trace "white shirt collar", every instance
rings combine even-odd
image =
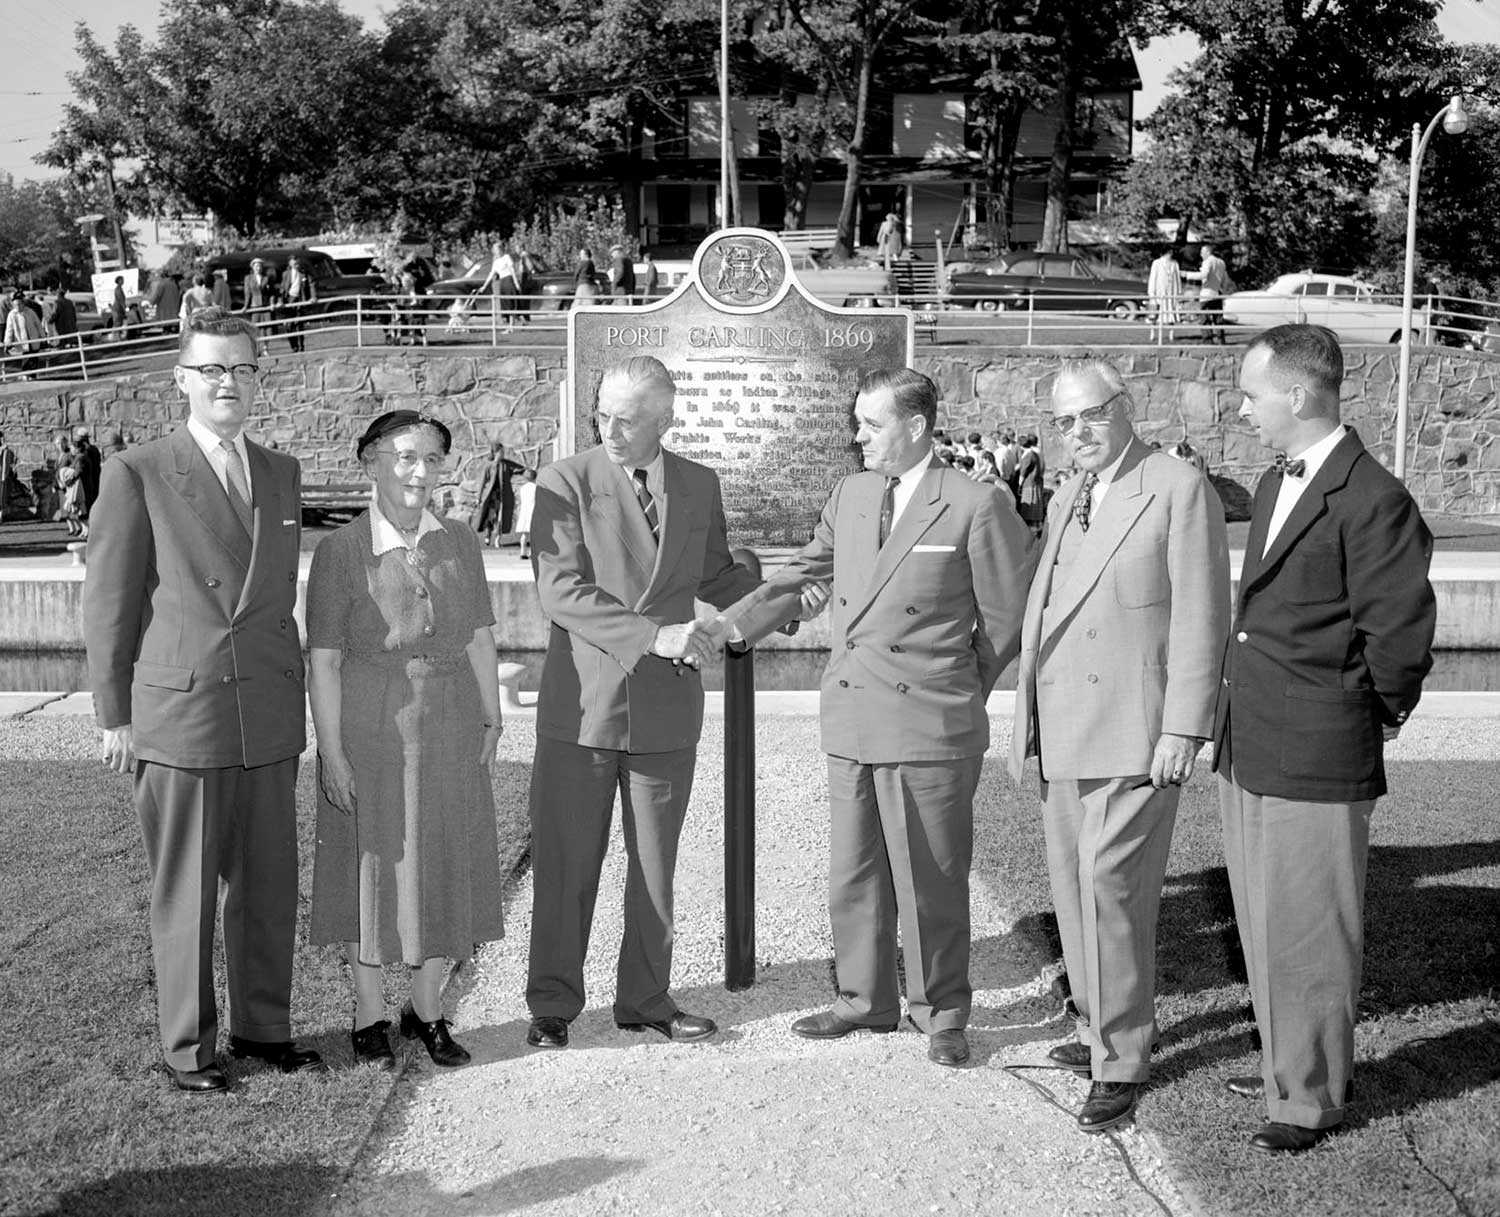
[[[1290,459],[1299,459],[1305,462],[1304,473],[1300,479],[1293,479],[1305,483],[1313,478],[1346,434],[1346,428],[1341,424],[1324,438]],[[1285,478],[1290,478],[1291,474],[1284,474]]]
[[[909,493],[914,490],[931,465],[932,461],[932,454],[930,448],[917,463],[900,475],[898,479],[899,485],[898,489],[904,492]]]
[[[428,509],[424,508],[418,526],[416,535],[410,548],[399,530],[384,515],[372,490],[369,510],[372,540],[372,555],[378,556],[395,549],[415,548],[426,534],[442,530],[442,525]]]
[[[187,429],[217,474],[222,464],[227,465],[227,459],[221,445],[221,437],[190,413],[187,422]],[[248,453],[243,431],[239,431],[230,441],[238,452],[245,468],[247,479],[249,475]]]
[[[664,490],[664,450],[659,448],[655,457],[644,466],[621,466],[626,478],[633,482],[637,468],[643,468],[646,472],[646,479],[648,488],[654,496],[660,497]]]
[[[1115,460],[1105,469],[1096,474],[1096,486],[1105,487],[1109,485],[1116,479],[1121,465],[1131,446],[1131,443],[1127,443]]]

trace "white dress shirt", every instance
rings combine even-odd
[[[1116,479],[1122,462],[1129,448],[1128,443],[1116,459],[1105,469],[1096,474],[1096,480],[1091,493],[1090,518],[1095,514],[1102,503],[1111,484]]]
[[[431,532],[442,530],[442,525],[429,509],[423,508],[415,536],[409,544],[401,532],[385,515],[379,507],[378,500],[372,490],[369,513],[371,522],[372,554],[378,556],[395,549],[415,549],[423,537]]]
[[[915,493],[917,487],[931,464],[931,454],[930,450],[923,455],[919,462],[899,476],[898,483],[893,491],[893,509],[891,528],[893,533],[899,519]]]
[[[229,494],[228,469],[228,456],[221,444],[221,437],[190,414],[187,424],[188,431],[203,452],[225,493]],[[249,488],[251,506],[254,502],[255,494],[244,436],[240,431],[230,441],[238,452]]]
[[[659,533],[665,528],[668,506],[665,490],[664,459],[663,452],[659,449],[654,459],[643,467],[646,472],[646,485],[655,503],[657,515]],[[621,466],[628,483],[630,494],[635,495],[635,475],[637,467],[631,466]]]
[[[1300,459],[1306,463],[1302,477],[1296,477],[1287,472],[1283,472],[1277,498],[1268,527],[1263,555],[1269,549],[1311,481],[1333,450],[1344,437],[1346,430],[1341,424],[1326,437],[1290,459]]]

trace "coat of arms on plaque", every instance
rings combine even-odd
[[[719,303],[739,307],[753,307],[772,298],[785,280],[787,272],[782,253],[770,240],[752,235],[736,235],[722,237],[706,250],[701,261],[700,281],[703,291]]]

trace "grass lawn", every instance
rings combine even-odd
[[[35,718],[0,724],[0,789],[0,968],[5,978],[0,1074],[0,1214],[150,1215],[171,1213],[231,1217],[306,1213],[342,1179],[391,1094],[395,1075],[353,1066],[348,1036],[353,1001],[339,950],[309,946],[299,934],[292,1005],[293,1031],[301,1043],[318,1049],[332,1068],[325,1075],[284,1075],[253,1062],[223,1060],[233,1083],[228,1095],[191,1096],[175,1092],[162,1069],[157,1037],[147,912],[147,874],[128,779],[105,772],[96,760],[93,727],[83,719]],[[496,768],[497,796],[503,809],[523,815],[527,765],[516,759]],[[300,774],[302,901],[310,893],[312,860],[311,765]],[[404,978],[386,969],[390,1012],[403,996]],[[502,822],[502,856],[515,857],[517,825]],[[530,731],[521,731],[506,753],[530,761]],[[221,1046],[227,1048],[227,1028],[221,1003]]]
[[[1399,760],[1390,768],[1391,794],[1376,806],[1367,884],[1365,969],[1356,1046],[1355,1096],[1345,1130],[1309,1154],[1274,1158],[1248,1149],[1247,1140],[1264,1119],[1264,1107],[1225,1092],[1224,1077],[1259,1074],[1260,1065],[1222,852],[1216,787],[1200,772],[1185,790],[1178,818],[1159,928],[1158,1019],[1162,1041],[1137,1123],[1156,1138],[1178,1183],[1204,1214],[1267,1217],[1309,1214],[1493,1217],[1500,1212],[1500,837],[1495,809],[1500,763],[1479,758]],[[1035,804],[1016,807],[1010,782],[993,759],[1007,741],[997,741],[986,769],[977,821],[989,814],[1000,818],[1000,889],[1013,891],[1017,908],[1046,922],[1050,911]],[[1427,751],[1443,748],[1444,723],[1415,721],[1406,734],[1426,733]],[[1493,738],[1493,724],[1464,724]]]

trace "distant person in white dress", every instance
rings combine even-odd
[[[529,468],[520,473],[515,492],[515,512],[514,527],[518,534],[520,557],[524,559],[530,559],[530,535],[532,518],[536,495],[536,471]]]
[[[1175,340],[1175,327],[1182,322],[1181,304],[1183,292],[1183,275],[1174,250],[1168,249],[1151,263],[1148,279],[1148,296],[1152,312],[1153,341]]]

